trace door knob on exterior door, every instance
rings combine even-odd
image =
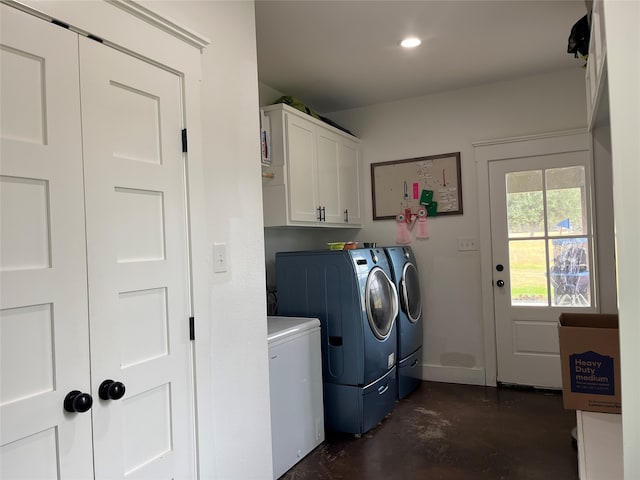
[[[83,413],[89,410],[92,406],[93,400],[91,394],[83,393],[78,390],[73,390],[66,395],[63,406],[66,411],[72,413]]]
[[[121,382],[115,381],[108,379],[101,383],[98,393],[99,393],[99,397],[103,400],[117,400],[123,397],[126,390],[125,385]]]
[[[501,288],[504,287],[505,283],[503,280],[497,280],[496,285]]]

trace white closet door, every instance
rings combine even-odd
[[[0,478],[12,479],[91,478],[93,474],[91,434],[91,413],[68,413],[63,410],[64,397],[72,390],[90,393],[84,212],[78,81],[77,34],[1,5],[1,85],[0,244],[0,368]]]
[[[189,311],[189,290],[185,192],[185,165],[181,142],[183,111],[181,78],[176,74],[83,37],[80,41],[81,89],[87,220],[88,273],[93,395],[95,474],[97,479],[129,478],[168,479],[194,478],[194,463],[191,354],[188,323]],[[123,383],[126,388],[124,398],[107,400],[98,398],[100,384],[108,379]]]

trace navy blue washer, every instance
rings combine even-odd
[[[320,318],[325,412],[325,424],[329,430],[359,434],[364,433],[381,421],[392,410],[396,397],[396,369],[397,349],[396,318],[398,309],[396,292],[387,258],[382,249],[357,249],[337,251],[326,250],[276,253],[276,276],[278,300],[278,315]]]
[[[399,297],[400,306],[396,323],[398,330],[398,357],[397,361],[398,369],[398,399],[402,399],[417,388],[421,382],[423,330],[423,316],[420,286],[416,259],[410,246],[393,246],[383,248],[390,263],[393,278]]]

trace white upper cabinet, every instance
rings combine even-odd
[[[284,226],[346,227],[352,228],[361,227],[360,170],[360,140],[286,105],[279,104],[263,108],[263,114],[269,117],[271,132],[271,165],[263,167],[274,177],[263,180],[264,223],[265,227]]]

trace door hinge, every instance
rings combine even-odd
[[[195,318],[193,317],[189,317],[189,337],[191,341],[195,340]]]
[[[187,148],[187,130],[186,128],[182,130],[182,152],[185,153],[188,151]]]
[[[61,21],[54,19],[53,20],[52,18],[51,23],[66,29],[70,29],[69,25]]]
[[[101,39],[101,38],[91,34],[87,34],[87,38],[88,38],[95,41],[99,43],[104,43],[103,39]]]

